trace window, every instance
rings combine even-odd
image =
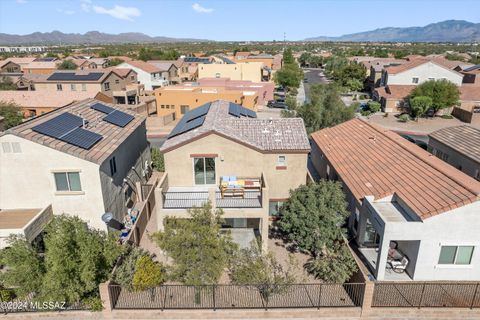
[[[269,204],[269,216],[278,217],[280,212],[280,210],[284,203],[284,201],[270,201]]]
[[[480,170],[478,169],[476,169],[474,178],[477,180],[480,180]]]
[[[165,105],[161,105],[161,108],[164,109],[165,109]]]
[[[4,153],[8,153],[12,152],[11,150],[11,146],[9,142],[2,142],[2,148]]]
[[[187,105],[183,105],[179,106],[181,107],[181,114],[184,114],[188,112],[189,110],[189,106]]]
[[[447,161],[449,157],[448,154],[445,153],[440,150],[436,149],[434,149],[433,152],[433,154],[437,156],[439,158],[446,162]]]
[[[474,246],[442,246],[441,248],[439,260],[438,264],[445,264],[466,265],[470,265],[474,249]]]
[[[112,177],[117,171],[116,165],[116,161],[115,157],[112,157],[109,162],[110,166],[110,173]]]
[[[194,176],[195,184],[215,184],[216,180],[215,169],[215,158],[194,158],[194,164],[193,162],[194,170]]]
[[[21,153],[21,149],[20,144],[19,142],[12,142],[11,144],[13,152],[14,153]]]
[[[115,84],[119,84],[119,80],[117,78],[115,81]]]
[[[419,78],[417,77],[413,77],[412,79],[412,83],[417,84],[418,84],[419,80]]]
[[[435,78],[433,78],[429,77],[428,80],[428,81],[435,80]]]
[[[62,91],[62,84],[57,84],[56,87],[57,87],[57,91]]]
[[[220,78],[221,74],[220,76],[220,73],[216,73],[215,76],[216,78]]]
[[[57,191],[81,191],[81,186],[80,181],[79,172],[56,172],[58,173],[54,173],[56,188]]]
[[[76,91],[76,84],[71,84],[71,91]]]
[[[279,157],[278,155],[277,161],[277,165],[280,166],[286,166],[286,156],[282,155],[280,155]]]
[[[109,82],[105,82],[104,85],[104,89],[105,91],[109,91],[110,90],[110,86]]]
[[[86,91],[86,84],[82,84],[82,91]]]
[[[131,80],[135,80],[135,76],[132,75],[131,78]]]

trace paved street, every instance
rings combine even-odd
[[[318,68],[303,68],[304,73],[304,77],[309,81],[305,83],[304,83],[306,99],[306,103],[310,101],[310,89],[311,85],[319,83],[328,83],[328,81],[323,72],[322,69]]]

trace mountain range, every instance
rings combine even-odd
[[[463,42],[480,41],[480,23],[474,23],[462,20],[447,20],[441,22],[429,24],[423,27],[407,27],[403,28],[397,27],[393,27],[381,28],[370,31],[348,34],[336,37],[319,36],[305,39],[305,41],[330,41],[363,42]]]
[[[0,45],[56,45],[63,44],[68,45],[91,44],[108,44],[131,43],[142,43],[165,42],[188,42],[209,41],[207,40],[195,39],[173,38],[159,36],[154,37],[141,33],[132,32],[128,33],[112,34],[104,33],[96,31],[89,31],[84,34],[74,33],[63,33],[59,31],[54,31],[45,33],[37,32],[26,35],[17,35],[0,33]]]

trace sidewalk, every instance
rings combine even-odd
[[[303,105],[306,101],[306,97],[304,85],[303,81],[302,80],[298,89],[298,93],[296,97],[297,99],[297,104],[299,105]]]

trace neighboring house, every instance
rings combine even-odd
[[[0,101],[9,103],[13,103],[19,106],[24,118],[31,118],[71,104],[76,101],[84,100],[88,98],[94,98],[98,93],[90,92],[63,92],[57,91],[53,92],[45,91],[20,91],[0,90]]]
[[[204,63],[198,65],[198,78],[229,78],[232,80],[246,80],[254,82],[261,82],[263,73],[263,62],[248,62],[246,63],[216,63],[202,64]]]
[[[149,60],[151,61],[147,61],[147,62],[156,66],[161,70],[161,77],[169,82],[169,84],[176,84],[180,82],[180,80],[178,72],[177,61],[175,60]]]
[[[133,60],[121,63],[114,68],[128,68],[132,69],[137,73],[137,77],[138,81],[145,86],[145,90],[152,90],[168,85],[168,80],[164,79],[161,75],[163,70],[156,66],[152,64],[143,61],[137,60]]]
[[[447,67],[447,66],[431,60],[419,58],[407,63],[396,66],[389,66],[383,69],[381,82],[381,86],[394,85],[418,85],[429,80],[436,80],[445,79],[450,81],[458,86],[462,85],[463,76],[462,74]]]
[[[20,65],[7,59],[7,60],[0,61],[0,74],[15,73],[20,73],[22,72],[21,67]]]
[[[4,130],[5,126],[5,121],[4,117],[0,116],[0,132]]]
[[[463,84],[471,84],[475,85],[480,86],[480,64],[464,69],[461,73],[464,75],[463,82]]]
[[[10,57],[12,58],[8,58],[5,60],[3,61],[9,61],[14,63],[20,66],[22,72],[23,70],[23,68],[35,60],[37,59],[33,57]]]
[[[182,81],[193,81],[197,79],[198,79],[198,65],[201,64],[207,64],[211,63],[211,59],[207,57],[186,57],[182,58],[178,58],[181,59],[182,61],[182,65],[179,69],[179,75]]]
[[[40,78],[36,80],[31,80],[34,82],[35,90],[42,91],[83,92],[101,92],[106,95],[112,97],[114,91],[125,90],[126,84],[130,84],[132,80],[127,80],[117,73],[110,69],[106,70],[101,69],[99,70],[67,70],[57,71],[53,73],[46,78]]]
[[[7,46],[4,46],[0,47],[0,53],[4,52],[13,53],[20,53],[24,52],[33,53],[43,52],[47,50],[47,47],[34,46],[28,47],[23,46],[17,47]]]
[[[303,120],[299,118],[265,119],[257,119],[254,112],[232,103],[222,100],[209,103],[186,114],[173,130],[160,149],[164,154],[166,175],[159,185],[163,194],[157,219],[158,227],[163,230],[163,221],[166,216],[188,217],[187,210],[193,206],[200,206],[209,199],[214,207],[224,209],[225,227],[231,230],[233,238],[243,246],[249,246],[251,239],[261,238],[263,248],[267,247],[269,215],[276,216],[282,203],[288,199],[290,190],[295,189],[307,181],[307,160],[310,147]]]
[[[44,208],[50,205],[55,215],[64,214],[77,215],[95,228],[106,230],[107,228],[101,217],[106,212],[110,212],[121,222],[141,193],[140,184],[145,182],[148,170],[144,163],[150,159],[149,146],[146,138],[145,117],[112,105],[106,105],[116,110],[114,115],[91,108],[100,102],[91,98],[53,111],[33,119],[6,131],[0,137],[0,209],[5,210],[28,208]]]
[[[355,118],[332,128],[323,129],[312,134],[313,143],[311,157],[314,166],[321,178],[341,181],[343,186],[351,215],[348,221],[348,227],[359,249],[359,256],[377,280],[426,280],[480,280],[480,238],[478,232],[480,227],[479,210],[480,183],[393,132]],[[402,261],[406,268],[404,274],[392,271],[390,261]]]
[[[408,104],[405,100],[411,92],[416,86],[412,85],[387,85],[387,86],[375,88],[372,95],[373,100],[380,102],[383,112],[398,112],[404,110],[408,110]]]
[[[408,61],[401,59],[381,58],[377,58],[372,60],[362,61],[361,64],[364,65],[367,71],[367,89],[372,92],[375,88],[379,87],[381,83],[382,73],[385,68],[391,66],[398,66],[407,62]]]
[[[56,71],[58,66],[61,62],[62,61],[53,60],[55,61],[34,61],[23,67],[23,72],[26,74],[50,74],[55,71]]]
[[[469,126],[464,125],[462,126],[450,127],[437,130],[429,134],[428,149],[429,152],[468,175],[480,181],[480,130]]]
[[[240,51],[235,53],[234,58],[237,60],[247,59],[251,54],[250,52],[242,52]]]
[[[258,100],[258,94],[255,90],[228,88],[224,86],[213,86],[215,85],[205,86],[194,83],[189,85],[179,85],[169,86],[155,90],[154,94],[156,98],[157,116],[165,116],[174,112],[174,119],[183,117],[183,115],[196,108],[209,102],[217,100],[224,100],[241,105],[256,112]]]
[[[480,125],[480,86],[473,84],[464,84],[459,88],[460,92],[460,106],[454,107],[452,114],[453,115],[464,122],[473,124]]]

